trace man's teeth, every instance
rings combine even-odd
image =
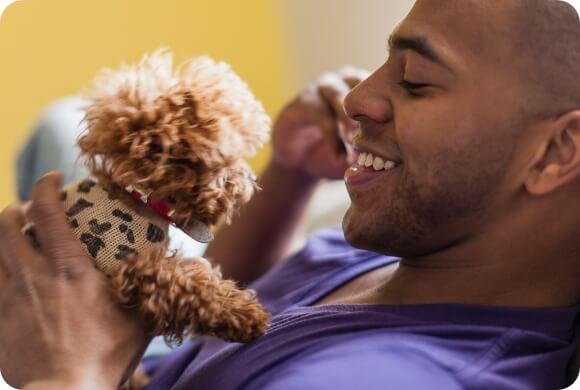
[[[390,170],[394,168],[395,168],[396,165],[395,162],[391,161],[386,161],[384,164],[384,169],[386,170]]]
[[[395,162],[388,160],[386,161],[382,158],[373,156],[372,153],[361,153],[358,158],[357,162],[359,166],[364,167],[371,168],[376,171],[389,170],[395,168],[396,164]]]

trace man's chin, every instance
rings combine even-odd
[[[352,210],[353,209],[349,209],[343,218],[342,225],[345,239],[352,247],[377,253],[387,256],[400,257],[412,256],[417,254],[417,249],[421,247],[421,239],[410,232],[402,231],[399,225],[391,226],[386,225],[381,226],[371,221],[362,221],[356,218]]]
[[[356,248],[365,250],[376,251],[372,243],[370,239],[369,241],[370,235],[367,227],[365,230],[365,224],[361,223],[356,223],[352,215],[352,209],[349,209],[346,213],[343,219],[342,224],[345,240],[352,246]]]
[[[369,238],[368,232],[365,232],[364,229],[349,228],[348,225],[343,225],[344,231],[344,236],[346,241],[353,247],[358,249],[365,250],[382,254],[389,255],[382,250],[377,244],[377,242]]]

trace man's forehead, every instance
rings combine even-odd
[[[469,23],[474,22],[477,27],[481,29],[478,24],[482,22],[487,26],[492,26],[508,22],[515,16],[532,8],[555,9],[563,10],[556,5],[569,5],[568,12],[572,8],[577,16],[580,15],[580,0],[446,0],[445,7],[441,7],[441,2],[437,0],[416,0],[411,12],[407,17],[414,17],[422,19],[422,22],[433,22],[439,20],[443,20],[448,22],[452,19],[454,24],[465,22]]]
[[[462,57],[471,55],[480,59],[485,58],[494,62],[501,58],[510,57],[514,50],[514,44],[524,36],[529,40],[536,40],[540,37],[535,34],[529,34],[522,30],[522,22],[535,25],[544,23],[553,24],[570,23],[570,19],[558,19],[550,18],[547,14],[555,15],[574,14],[576,18],[580,7],[580,0],[446,0],[446,7],[441,7],[441,3],[437,0],[417,0],[411,12],[395,30],[392,35],[399,36],[413,36],[424,37],[433,45],[437,47],[441,46],[443,50],[449,49]],[[572,7],[558,7],[558,3],[563,6],[569,5]],[[549,26],[548,30],[554,28]]]
[[[400,36],[414,36],[422,38],[436,53],[447,52],[441,58],[453,57],[454,61],[445,61],[457,65],[460,72],[468,77],[485,75],[511,83],[515,81],[529,89],[527,101],[531,111],[556,113],[580,106],[580,78],[578,72],[580,61],[580,0],[446,0],[444,8],[439,0],[417,0],[410,13],[394,32]]]
[[[438,30],[459,28],[473,31],[479,33],[487,31],[490,27],[495,28],[503,28],[508,24],[510,19],[521,6],[521,2],[527,0],[445,0],[445,7],[441,6],[441,2],[437,0],[416,0],[415,4],[406,19],[407,20],[430,26],[436,27]]]
[[[509,12],[514,8],[513,4],[519,0],[499,0],[448,0],[447,7],[441,7],[438,0],[417,0],[411,12],[393,32],[393,37],[412,38],[422,39],[445,58],[451,57],[449,63],[457,62],[462,63],[471,62],[470,58],[479,62],[488,60],[493,62],[496,58],[505,57],[511,50],[505,37],[511,33],[509,23]]]

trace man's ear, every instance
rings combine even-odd
[[[576,179],[580,179],[580,110],[567,113],[553,123],[549,130],[549,132],[538,148],[531,168],[525,183],[526,188],[529,193],[535,195],[544,195],[556,190]]]

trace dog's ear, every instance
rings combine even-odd
[[[243,204],[247,203],[256,191],[257,187],[251,167],[244,160],[238,160],[235,164],[224,166],[215,171],[200,177],[200,185],[197,187],[195,195],[190,203],[183,202],[176,205],[177,207],[181,207],[192,210],[198,219],[212,226],[222,222],[229,223],[234,214]]]
[[[148,198],[167,203],[171,209],[172,217],[179,226],[186,227],[189,221],[196,220],[212,225],[222,218],[229,219],[234,210],[249,199],[254,188],[251,169],[241,159],[253,154],[268,139],[270,121],[261,104],[252,94],[245,83],[225,63],[217,63],[206,57],[197,58],[182,65],[180,73],[173,70],[171,53],[160,51],[143,59],[137,66],[123,68],[119,71],[104,71],[98,79],[96,88],[88,95],[93,101],[87,108],[87,131],[79,140],[79,145],[92,173],[102,182],[131,188]]]

